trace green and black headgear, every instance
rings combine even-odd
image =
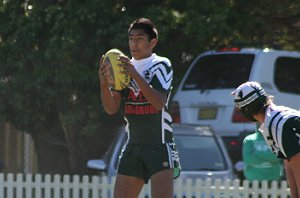
[[[231,93],[234,97],[234,101],[236,106],[246,118],[252,121],[256,121],[253,117],[253,115],[257,113],[265,106],[267,102],[267,98],[268,98],[264,90],[259,83],[251,81],[242,84],[234,91]]]

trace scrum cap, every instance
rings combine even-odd
[[[250,81],[240,85],[236,90],[231,93],[234,97],[234,101],[236,106],[246,118],[252,121],[257,121],[253,118],[253,114],[256,114],[262,108],[263,108],[267,101],[267,96],[264,90],[258,82]]]

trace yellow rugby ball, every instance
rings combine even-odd
[[[127,74],[122,73],[123,69],[123,67],[120,67],[118,64],[122,63],[118,60],[118,57],[122,55],[124,56],[124,53],[117,49],[111,49],[105,53],[104,58],[104,62],[108,64],[110,69],[110,72],[113,83],[111,84],[111,88],[118,91],[122,90],[128,86],[131,79],[130,76],[126,75]]]

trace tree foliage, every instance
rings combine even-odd
[[[107,50],[116,47],[129,54],[127,43],[127,29],[130,22],[139,17],[147,17],[152,19],[159,28],[159,43],[156,49],[157,53],[168,57],[172,60],[175,71],[175,87],[190,63],[200,52],[222,46],[235,45],[253,47],[273,47],[290,50],[299,50],[300,4],[294,1],[284,1],[256,0],[252,1],[238,0],[200,0],[182,1],[178,0],[112,1],[101,0],[81,1],[54,0],[22,1],[7,0],[0,3],[0,121],[11,123],[19,129],[32,135],[38,154],[38,161],[41,172],[76,172],[83,171],[87,158],[97,157],[104,152],[118,126],[122,123],[121,112],[114,116],[107,116],[102,109],[99,94],[99,85],[97,73],[99,57]]]

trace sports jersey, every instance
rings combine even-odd
[[[121,92],[124,104],[125,121],[127,122],[126,127],[126,131],[128,134],[128,143],[139,144],[149,144],[168,143],[173,142],[172,130],[171,126],[172,120],[170,113],[168,111],[168,104],[171,91],[172,88],[173,72],[170,60],[164,57],[159,56],[154,53],[149,57],[141,60],[132,59],[131,61],[137,71],[146,81],[150,86],[159,91],[167,93],[168,97],[166,104],[162,110],[157,110],[147,101],[137,83],[132,79],[128,87]]]
[[[280,158],[287,159],[291,158],[294,155],[300,151],[300,112],[296,110],[287,107],[281,106],[277,106],[273,104],[267,108],[264,123],[260,128],[260,130],[269,146],[276,156]]]

